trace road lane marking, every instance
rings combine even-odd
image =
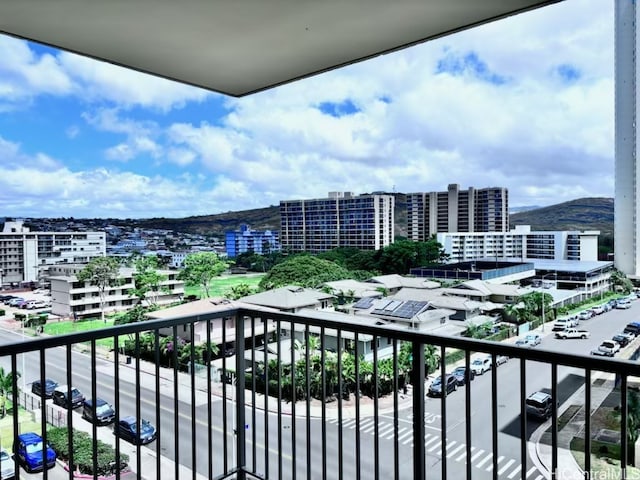
[[[456,448],[452,450],[448,453],[446,458],[450,458],[452,457],[467,445],[463,444],[461,444],[456,447]]]
[[[493,470],[493,461],[486,469],[487,473],[488,472]],[[504,458],[504,456],[499,456],[496,463],[499,464]]]
[[[481,460],[476,466],[477,468],[481,468],[485,463],[493,458],[493,453],[488,453],[486,457]]]
[[[486,452],[482,449],[480,449],[472,456],[470,460],[472,464],[475,460],[475,459],[482,455],[482,454]]]
[[[511,474],[508,475],[508,478],[511,479],[515,477],[521,470],[521,466],[519,463],[514,470],[513,470]]]
[[[504,473],[515,461],[514,459],[511,459],[498,471],[498,475],[500,475]]]
[[[436,438],[436,440],[438,440],[435,444],[428,449],[428,452],[431,452],[437,449],[441,448],[442,444],[443,443]],[[425,447],[427,446],[425,443]],[[430,441],[429,443],[431,443]]]
[[[464,452],[455,459],[455,461],[459,462],[460,461],[463,459],[465,459],[467,454],[466,449]],[[475,451],[475,447],[473,445],[470,450],[471,450],[471,452]],[[465,462],[466,464],[466,459]]]
[[[399,442],[405,438],[403,437],[409,437],[409,441],[411,441],[413,436],[413,431],[410,429],[409,429],[403,434],[398,436],[398,437],[397,441]],[[404,444],[405,444],[404,440],[403,443]]]

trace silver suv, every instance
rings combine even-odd
[[[539,419],[546,420],[551,416],[553,407],[552,397],[547,393],[541,391],[537,391],[530,395],[525,402],[527,415],[535,417]]]

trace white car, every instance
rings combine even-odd
[[[5,449],[0,449],[0,477],[3,479],[10,479],[15,478],[15,465],[14,461],[9,454]]]
[[[471,369],[475,375],[481,375],[490,369],[492,364],[491,357],[486,357],[482,358],[477,358],[473,360],[470,366]]]

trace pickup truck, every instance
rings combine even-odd
[[[620,349],[620,345],[613,341],[603,341],[597,348],[591,351],[591,355],[596,355],[613,357]]]
[[[590,332],[585,330],[580,330],[572,328],[567,328],[567,329],[555,333],[555,337],[559,339],[572,339],[570,338],[586,339],[590,337]]]

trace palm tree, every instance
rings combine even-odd
[[[0,418],[3,418],[6,414],[6,398],[8,394],[12,391],[13,387],[14,379],[16,380],[20,377],[20,373],[9,372],[5,372],[4,368],[0,366]]]

